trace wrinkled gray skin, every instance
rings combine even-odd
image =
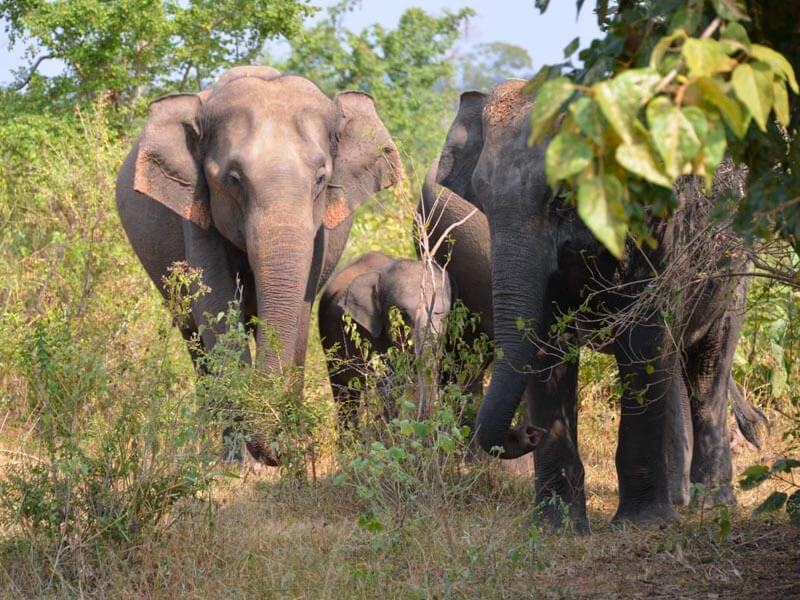
[[[434,246],[449,227],[459,223],[471,213],[471,218],[450,231],[446,242],[441,246],[435,257],[439,264],[446,267],[460,299],[470,311],[481,315],[480,330],[493,339],[493,332],[489,224],[483,212],[474,212],[476,206],[436,181],[439,170],[438,158],[431,166],[422,189],[422,195],[417,211],[428,225],[429,245]],[[670,495],[673,504],[684,505],[688,503],[691,478],[691,459],[693,451],[693,430],[689,398],[683,377],[675,377],[671,393],[675,394],[669,415],[673,419],[668,426],[667,448]],[[747,402],[732,377],[728,372],[728,390],[733,398],[733,409],[737,424],[747,441],[760,449],[760,427],[768,427],[768,421],[761,411]],[[740,293],[736,302],[723,317],[735,329],[740,328],[745,313],[738,304]],[[529,471],[521,461],[524,457],[503,463],[518,463],[519,471]],[[479,380],[477,387],[471,392],[482,394],[482,387]],[[463,132],[451,132],[451,143]]]
[[[578,531],[587,531],[583,468],[577,448],[577,362],[565,362],[562,355],[521,334],[516,325],[519,317],[534,325],[537,339],[546,340],[555,317],[582,305],[589,290],[597,291],[597,281],[639,282],[649,280],[652,265],[661,268],[679,248],[696,223],[674,219],[656,224],[659,247],[645,256],[634,252],[618,263],[589,232],[571,207],[561,204],[547,185],[544,170],[545,145],[528,148],[530,103],[520,94],[521,82],[508,82],[497,87],[491,96],[470,92],[462,95],[459,111],[440,158],[436,182],[486,212],[491,240],[492,309],[495,341],[505,357],[494,365],[491,384],[481,407],[477,424],[478,439],[485,450],[501,446],[507,459],[532,451],[536,442],[525,429],[510,431],[510,424],[525,389],[533,425],[548,431],[535,449],[536,503],[544,506],[544,517],[557,524],[561,516],[555,498],[566,504],[572,521]],[[675,378],[683,380],[692,424],[691,458],[682,458],[679,471],[691,470],[691,479],[716,491],[718,500],[732,502],[730,449],[726,424],[728,378],[741,320],[734,317],[741,283],[731,277],[718,279],[695,288],[680,319],[684,369],[678,367],[676,352],[668,352],[665,325],[655,311],[616,333],[607,350],[614,353],[623,385],[617,464],[620,499],[614,521],[644,522],[674,518],[668,473],[668,455],[673,451],[666,432],[679,429],[674,422],[686,423]],[[609,292],[594,297],[608,311],[624,310],[631,300]],[[578,331],[570,331],[574,339],[580,339]]]
[[[225,310],[236,295],[238,280],[242,287],[243,320],[256,316],[274,330],[278,348],[270,347],[260,326],[256,333],[259,366],[274,373],[287,365],[304,365],[311,304],[333,270],[345,245],[352,221],[352,211],[374,193],[400,180],[403,175],[398,153],[369,96],[358,92],[344,92],[329,100],[312,82],[298,76],[283,76],[271,67],[237,67],[223,74],[213,86],[199,93],[169,95],[150,104],[148,120],[118,174],[116,197],[120,219],[132,246],[155,285],[164,293],[162,278],[175,260],[202,269],[203,280],[212,290],[191,306],[191,321],[181,329],[187,339],[196,333],[206,313],[215,315]],[[205,349],[212,348],[220,329],[206,328],[200,337]],[[251,362],[247,349],[241,359]]]
[[[391,257],[379,252],[371,252],[360,257],[334,275],[321,296],[319,307],[319,326],[322,343],[328,357],[329,376],[339,412],[340,425],[352,429],[356,426],[360,392],[347,385],[353,379],[366,380],[361,353],[345,330],[343,319],[345,312],[352,317],[360,337],[370,342],[373,351],[384,354],[393,343],[391,338],[390,309],[396,306],[406,324],[410,326],[415,351],[421,349],[430,335],[438,335],[443,332],[444,322],[450,310],[452,293],[448,276],[435,264],[428,267],[421,261]],[[336,356],[331,355],[331,349],[335,347]]]

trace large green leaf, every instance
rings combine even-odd
[[[768,67],[755,63],[751,64],[741,64],[733,71],[732,82],[733,88],[737,96],[750,112],[761,130],[766,132],[766,125],[773,102],[772,73]]]
[[[615,155],[618,163],[629,171],[652,183],[668,188],[672,188],[672,183],[663,171],[655,157],[647,144],[639,143],[641,144],[622,144],[617,147]]]
[[[561,107],[570,97],[574,93],[575,87],[573,83],[565,77],[560,77],[543,83],[536,96],[531,116],[531,132],[528,143],[532,145],[541,141],[550,128],[553,119],[559,111]]]
[[[739,22],[729,22],[722,31],[720,42],[723,48],[728,54],[732,54],[739,50],[743,50],[749,53],[751,49],[751,43],[746,30]]]
[[[728,56],[718,41],[710,38],[702,39],[688,38],[682,46],[682,53],[689,69],[689,74],[691,78],[710,76],[716,73],[731,71],[738,63]]]
[[[548,182],[551,186],[555,186],[558,181],[565,179],[582,171],[591,163],[593,156],[593,150],[581,136],[567,131],[561,131],[550,143],[547,148],[545,165]]]
[[[757,515],[778,510],[783,507],[788,497],[787,493],[775,491],[757,507],[753,511],[753,515]]]
[[[572,115],[575,122],[584,134],[597,144],[602,146],[604,134],[604,129],[601,115],[597,105],[591,98],[583,96],[569,105],[569,110]]]
[[[800,88],[796,79],[795,74],[791,65],[783,55],[768,47],[757,44],[752,44],[750,52],[752,57],[767,64],[787,81],[795,94],[800,93]]]
[[[718,79],[707,77],[696,79],[693,84],[700,91],[702,98],[716,107],[730,128],[737,137],[741,138],[745,135],[747,128],[747,120],[738,102],[726,93],[725,84]]]
[[[649,103],[647,109],[647,118],[654,143],[664,162],[666,173],[674,180],[680,175],[685,164],[694,159],[701,145],[693,126],[681,110],[665,97],[657,97]]]
[[[654,89],[661,77],[656,70],[648,68],[632,69],[624,72],[610,80],[598,83],[593,86],[596,101],[606,118],[625,144],[633,144],[633,136],[632,125],[641,107],[652,97]]]
[[[751,465],[742,473],[743,477],[739,482],[739,484],[742,490],[748,490],[753,489],[758,486],[769,477],[769,467],[762,465]]]
[[[623,254],[626,236],[628,231],[627,215],[623,202],[623,186],[616,177],[609,175],[591,177],[581,182],[578,190],[577,203],[579,215],[587,226],[597,238],[614,256],[621,259]]]

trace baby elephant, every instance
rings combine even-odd
[[[346,331],[343,317],[346,312],[351,317],[362,340],[369,340],[373,352],[385,353],[393,343],[390,322],[390,308],[396,307],[411,332],[415,353],[420,353],[428,335],[442,333],[445,319],[451,308],[452,294],[449,277],[436,263],[428,265],[420,261],[390,257],[380,252],[370,252],[355,260],[333,277],[323,292],[319,307],[319,329],[328,362],[329,376],[338,408],[340,426],[352,429],[356,425],[361,386],[352,387],[347,384],[354,378],[363,383],[366,378],[362,354]]]

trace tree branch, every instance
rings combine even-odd
[[[41,56],[35,61],[30,70],[26,78],[14,88],[14,91],[19,91],[26,87],[30,82],[32,78],[39,66],[42,62],[49,59],[56,58],[56,56],[51,54]]]

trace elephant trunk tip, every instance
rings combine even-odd
[[[512,430],[505,430],[482,427],[479,419],[477,427],[477,435],[478,441],[483,450],[493,456],[504,459],[514,459],[534,451],[541,441],[547,430],[530,425],[524,425]]]

